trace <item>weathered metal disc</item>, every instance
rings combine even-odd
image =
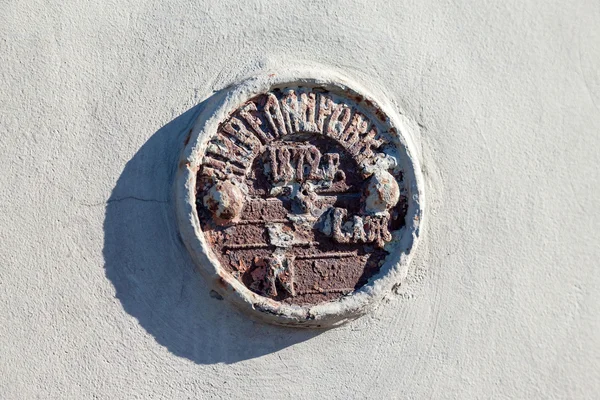
[[[182,155],[176,187],[178,215],[182,237],[195,262],[216,291],[253,316],[278,324],[326,328],[363,315],[375,301],[406,276],[410,255],[416,244],[422,222],[423,194],[419,167],[406,129],[391,109],[374,99],[369,93],[339,74],[310,70],[288,70],[243,81],[223,96],[210,100],[195,124]]]

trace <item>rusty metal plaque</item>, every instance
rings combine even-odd
[[[374,297],[381,295],[383,283],[397,282],[405,276],[408,257],[417,237],[422,217],[422,194],[416,162],[401,126],[365,91],[353,88],[341,76],[334,79],[289,73],[272,74],[240,84],[221,100],[217,99],[198,119],[180,163],[179,218],[183,237],[194,259],[218,292],[254,315],[275,323],[305,326],[330,326],[354,318],[367,310]]]

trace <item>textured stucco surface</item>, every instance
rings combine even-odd
[[[600,143],[600,3],[591,0],[565,1],[240,2],[232,1],[161,2],[111,1],[53,2],[32,0],[0,1],[0,398],[43,398],[595,398],[600,390],[600,211],[600,176],[597,165]],[[183,138],[204,99],[242,77],[295,60],[308,60],[341,69],[386,95],[416,126],[428,193],[428,224],[407,283],[389,295],[373,314],[334,330],[318,332],[283,329],[252,322],[210,294],[180,242],[172,222],[171,178]]]

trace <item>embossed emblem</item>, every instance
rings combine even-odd
[[[406,231],[406,222],[411,200],[415,200],[414,170],[406,171],[408,158],[405,144],[386,114],[369,98],[349,89],[315,83],[266,84],[268,89],[227,108],[221,120],[214,123],[212,130],[203,129],[190,155],[196,164],[190,170],[194,187],[187,190],[193,199],[201,243],[208,262],[216,264],[219,276],[235,291],[241,288],[243,300],[251,302],[253,309],[301,322],[318,317],[310,308],[350,297],[378,275],[395,245]],[[420,211],[411,210],[412,224],[419,219]]]

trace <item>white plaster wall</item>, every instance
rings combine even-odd
[[[600,176],[597,165],[600,146],[600,2],[593,0],[549,1],[265,1],[0,1],[0,399],[60,398],[266,398],[436,398],[597,398],[600,388]],[[172,222],[171,177],[185,133],[204,99],[238,79],[295,60],[306,60],[338,68],[384,93],[416,126],[428,192],[428,225],[407,284],[390,294],[373,314],[341,328],[323,332],[284,329],[251,322],[211,295],[181,244]]]

